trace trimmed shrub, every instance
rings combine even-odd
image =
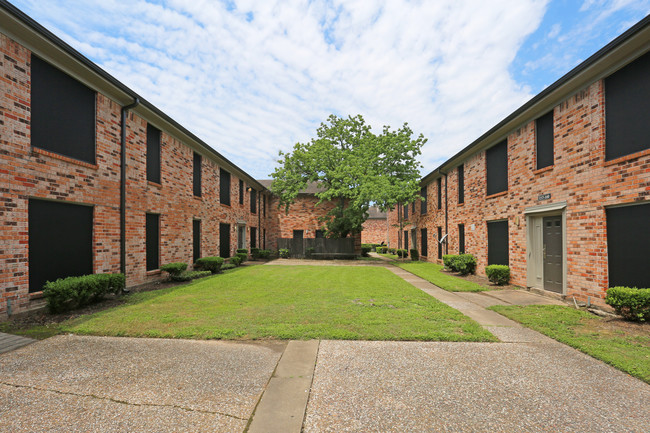
[[[236,265],[228,263],[223,264],[221,268],[223,272],[224,271],[236,268]]]
[[[462,275],[466,275],[471,273],[475,273],[476,265],[477,264],[476,259],[472,254],[460,254],[453,260],[454,264],[453,264],[457,271]]]
[[[449,254],[445,254],[447,255],[443,255],[443,259],[444,267],[448,269],[449,270],[453,270],[452,268],[454,260],[456,256],[457,255]]]
[[[290,257],[290,253],[289,249],[279,249],[279,257],[282,258],[288,258]]]
[[[178,262],[174,262],[174,263],[165,264],[160,267],[161,271],[163,271],[169,273],[170,278],[174,276],[179,275],[183,272],[187,270],[187,263]]]
[[[204,270],[209,271],[213,274],[216,274],[220,272],[221,268],[224,263],[224,259],[220,257],[214,256],[209,257],[205,257],[198,259],[194,265],[196,270]]]
[[[372,249],[373,248],[369,245],[362,245],[361,249],[362,251],[362,256],[365,257],[369,257],[369,253]]]
[[[260,249],[258,248],[251,248],[251,256],[253,260],[257,260],[260,256],[259,255]]]
[[[244,248],[240,248],[242,249],[238,249],[237,248],[236,253],[244,253],[248,255],[248,249]]]
[[[410,249],[410,254],[412,261],[418,261],[419,259],[419,253],[417,249]]]
[[[389,248],[388,250],[390,254],[394,254],[392,255],[396,254],[396,248]]]
[[[485,272],[489,280],[493,283],[499,285],[503,285],[508,283],[510,279],[510,270],[508,266],[504,265],[490,265],[485,267]]]
[[[235,255],[241,258],[241,263],[243,263],[248,260],[248,253],[240,252],[239,252]]]
[[[271,250],[263,249],[264,250],[259,250],[259,251],[258,255],[260,259],[262,259],[266,260],[270,258],[272,252]]]
[[[242,262],[241,257],[238,255],[236,255],[230,258],[230,264],[231,264],[235,266],[239,266]]]
[[[47,282],[44,286],[43,296],[46,298],[47,306],[50,312],[54,313],[80,307],[101,300],[106,293],[118,293],[125,288],[125,278],[124,274],[92,274],[83,276],[70,277],[59,279],[53,282]]]
[[[171,277],[172,281],[181,282],[189,281],[194,279],[206,277],[212,275],[212,272],[208,270],[202,271],[185,271],[177,275],[174,275]]]
[[[650,288],[639,288],[619,287],[608,288],[605,302],[616,310],[616,312],[622,316],[627,320],[636,321],[646,321],[650,320]]]
[[[408,256],[408,251],[405,249],[397,249],[397,251],[396,251],[399,258],[407,258]]]

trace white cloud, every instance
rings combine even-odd
[[[397,128],[407,121],[413,130],[429,138],[422,157],[425,173],[463,147],[532,96],[529,89],[515,82],[507,70],[525,38],[539,26],[546,7],[546,0],[470,1],[393,1],[389,0],[269,1],[240,0],[232,2],[234,9],[221,2],[170,0],[161,5],[139,0],[75,0],[55,2],[24,1],[33,17],[64,39],[255,177],[264,178],[271,173],[278,150],[288,151],[296,141],[306,141],[315,134],[316,127],[332,112],[341,116],[361,114],[378,130],[385,124]]]

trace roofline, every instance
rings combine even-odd
[[[434,179],[447,173],[464,159],[499,142],[526,123],[546,113],[571,95],[590,84],[607,76],[619,69],[626,64],[650,50],[650,14],[641,20],[528,101],[504,119],[422,178],[420,184],[424,186]]]
[[[5,0],[0,0],[0,16],[5,15],[10,19],[4,21],[0,30],[6,29],[8,34],[3,31],[9,37],[16,40],[31,51],[40,56],[45,53],[39,52],[38,45],[49,44],[69,57],[115,89],[107,95],[123,106],[130,104],[136,98],[140,100],[140,105],[134,111],[146,120],[152,115],[160,121],[159,125],[166,124],[169,128],[160,128],[167,133],[176,135],[186,145],[194,144],[193,148],[202,152],[225,168],[236,174],[257,189],[263,191],[267,189],[251,176],[168,115],[104,70],[12,4]],[[97,87],[97,83],[91,83],[83,78],[81,80],[91,87]],[[21,30],[33,31],[33,35],[21,35]],[[62,59],[57,66],[63,69],[68,69],[61,65]],[[52,55],[43,55],[47,60]],[[73,73],[76,79],[79,76]]]

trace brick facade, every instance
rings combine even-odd
[[[382,242],[387,243],[388,241],[388,225],[387,218],[370,218],[363,223],[363,229],[361,233],[361,242],[365,244],[368,243],[372,243],[381,244]]]
[[[1,183],[0,228],[0,317],[6,315],[10,299],[13,314],[30,308],[30,300],[40,297],[40,293],[29,293],[28,202],[31,197],[93,206],[93,273],[120,272],[120,159],[121,105],[98,91],[96,97],[95,129],[96,133],[96,164],[90,164],[30,146],[30,67],[31,51],[0,32],[0,74],[2,78],[2,91],[0,95],[0,177]],[[237,247],[237,224],[246,226],[246,246],[250,247],[250,227],[259,228],[257,236],[261,237],[272,221],[269,205],[264,218],[261,198],[256,214],[250,211],[250,192],[246,188],[243,205],[239,203],[239,178],[236,172],[231,172],[231,206],[222,205],[219,200],[219,176],[220,162],[210,151],[195,143],[187,144],[165,131],[165,123],[158,120],[156,126],[161,129],[161,184],[155,184],[146,180],[146,140],[147,120],[135,113],[127,113],[126,253],[126,274],[128,287],[160,277],[160,271],[147,272],[145,266],[145,216],[147,212],[160,214],[160,264],[178,261],[193,263],[192,220],[201,219],[201,256],[219,255],[219,223],[229,223],[231,230],[231,254]],[[193,152],[202,153],[202,195],[198,198],[193,195]],[[243,179],[247,188],[255,180]],[[256,190],[265,191],[263,187],[256,183]]]

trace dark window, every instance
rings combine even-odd
[[[404,230],[404,249],[408,250],[409,248],[408,230]]]
[[[303,239],[304,233],[304,231],[302,230],[293,230],[293,239]]]
[[[458,170],[458,202],[459,204],[464,203],[464,165],[460,165],[457,170]]]
[[[459,249],[458,247],[459,254],[465,254],[465,229],[464,224],[459,224],[458,227],[458,239]]]
[[[421,250],[420,255],[424,256],[428,256],[428,247],[427,230],[428,229],[424,228],[422,229],[421,230]]]
[[[226,205],[231,205],[230,198],[230,194],[231,180],[230,173],[220,168],[220,203]]]
[[[160,239],[159,237],[160,233],[159,214],[146,214],[146,270],[149,271],[159,269],[159,251]]]
[[[324,238],[325,236],[325,230],[319,229],[318,228],[315,232],[315,238]]]
[[[267,205],[266,194],[264,194],[262,195],[263,213],[263,217],[266,217],[266,209]]]
[[[643,288],[650,288],[650,274],[648,270],[648,251],[650,243],[650,231],[647,226],[650,219],[650,202],[638,205],[612,208],[606,209],[607,221],[607,237],[609,272],[609,287],[620,286]]]
[[[161,182],[161,131],[149,124],[147,126],[147,149],[146,162],[147,180],[153,182],[160,184]]]
[[[257,228],[255,227],[251,227],[250,230],[250,247],[252,248],[256,248],[257,246]]]
[[[416,206],[415,202],[416,201],[412,202],[411,207],[411,211],[412,215],[415,215],[416,210]]]
[[[239,180],[239,204],[242,205],[244,204],[244,182],[241,180]]]
[[[253,215],[257,213],[257,191],[253,189],[251,189],[250,194],[250,211]]]
[[[554,165],[554,130],[553,109],[551,111],[535,120],[536,138],[536,168],[539,169]]]
[[[263,249],[266,249],[266,229],[263,229]]]
[[[219,253],[220,257],[225,258],[230,257],[230,224],[220,223],[219,226]]]
[[[504,140],[486,151],[487,188],[487,195],[495,194],[503,191],[507,191],[508,187],[508,175],[507,152],[507,140]]]
[[[193,165],[193,190],[194,196],[200,197],[202,192],[201,183],[201,174],[202,158],[200,154],[194,152]]]
[[[610,160],[650,148],[650,122],[648,122],[648,113],[650,113],[650,64],[650,52],[646,54],[626,66],[605,79],[606,160]]]
[[[201,256],[201,220],[193,220],[193,261],[196,262]]]
[[[438,209],[442,209],[442,178],[438,178],[437,181],[437,205]]]
[[[422,187],[420,192],[421,200],[421,214],[426,214],[427,210],[427,187],[425,186],[423,187]]]
[[[508,222],[506,221],[487,222],[488,242],[488,265],[496,264],[503,265],[509,265],[509,245]]]
[[[438,227],[437,230],[437,240],[438,252],[437,250],[438,255],[438,259],[442,259],[443,251],[443,245],[441,241],[442,237],[442,227]]]
[[[70,276],[93,274],[93,266],[92,259],[93,207],[66,203],[30,199],[28,205],[28,242],[29,292],[40,292],[46,282]]]
[[[408,204],[405,204],[403,207],[403,219],[406,220],[409,218],[408,213]]]
[[[95,127],[96,95],[94,91],[36,56],[32,55],[31,60],[31,145],[40,148],[89,163],[95,164]]]

